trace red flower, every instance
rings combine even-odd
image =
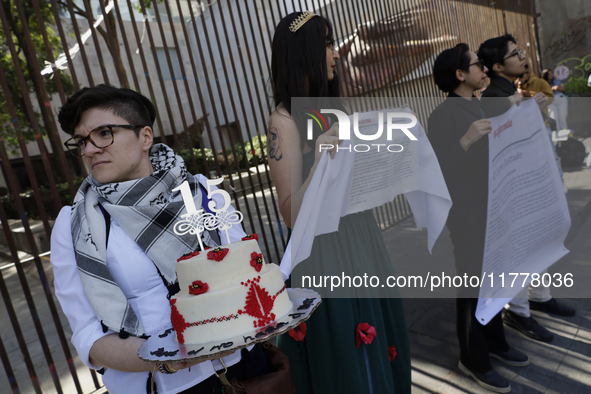
[[[252,155],[255,155],[256,154],[255,149],[252,149],[251,152]]]
[[[356,348],[359,348],[361,341],[367,345],[371,344],[376,334],[375,328],[367,323],[360,323],[357,328],[356,335]]]
[[[189,293],[193,295],[197,295],[202,294],[208,291],[209,287],[208,288],[208,284],[198,280],[199,281],[195,281],[190,285],[189,286]]]
[[[258,272],[260,272],[262,268],[263,261],[262,254],[259,254],[255,252],[251,252],[251,258],[250,265]]]
[[[395,359],[396,355],[397,354],[396,349],[394,345],[390,345],[392,346],[388,346],[388,350],[389,360],[392,361]]]
[[[218,247],[208,252],[207,257],[209,260],[222,261],[224,257],[228,254],[229,250],[228,248],[220,248]]]
[[[307,328],[305,322],[302,322],[296,327],[288,331],[289,336],[290,336],[296,341],[303,341],[306,335]]]
[[[259,236],[255,233],[251,234],[250,234],[242,238],[242,242],[243,241],[254,239],[257,241],[259,240],[258,237]]]
[[[177,258],[177,262],[181,262],[180,261],[189,259],[198,255],[199,255],[199,251],[196,251],[191,253],[191,252],[183,254],[178,260]]]

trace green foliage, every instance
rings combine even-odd
[[[245,170],[253,166],[264,163],[263,154],[266,148],[266,135],[263,135],[259,144],[259,136],[253,137],[253,145],[249,142],[245,143],[243,148],[242,144],[238,143],[234,147],[236,154],[235,158],[231,147],[226,148],[226,154],[229,166],[226,163],[223,151],[219,150],[216,154],[210,149],[204,149],[205,153],[205,159],[200,149],[193,149],[198,168],[197,170],[193,167],[189,149],[182,150],[178,153],[184,160],[190,173],[194,174],[199,173],[206,173],[205,168],[204,161],[206,161],[211,172],[216,169],[215,162],[216,157],[223,173],[227,175],[231,173],[235,173],[237,165],[241,171]],[[246,154],[247,164],[244,159]]]
[[[19,194],[24,206],[25,211],[29,219],[40,219],[39,211],[33,190],[28,190]],[[55,219],[59,211],[53,198],[53,194],[49,187],[41,186],[40,191],[42,202],[49,219]],[[6,214],[9,219],[16,219],[20,218],[15,200],[13,195],[4,195],[0,199]],[[73,201],[73,197],[70,192],[70,189],[67,183],[60,183],[56,185],[61,205],[71,205]],[[73,181],[76,191],[85,178],[82,177],[74,177]]]
[[[11,98],[15,107],[20,127],[27,141],[34,140],[30,117],[31,115],[40,127],[43,134],[46,132],[38,113],[28,115],[23,98],[24,94],[30,94],[35,92],[31,65],[28,64],[30,52],[25,50],[26,42],[23,27],[24,21],[20,19],[16,5],[16,0],[3,0],[0,4],[4,9],[8,19],[8,29],[11,33],[11,37],[18,55],[16,59],[12,56],[4,30],[4,25],[0,31],[0,65],[5,73],[9,90],[8,94]],[[37,59],[40,68],[45,67],[45,61],[49,61],[40,27],[31,1],[21,2],[33,45],[33,54]],[[7,93],[0,89],[0,136],[12,147],[17,146],[17,141],[13,126],[13,120],[9,113],[6,98]],[[38,1],[53,56],[57,57],[62,48],[58,34],[53,30],[54,20],[50,3],[46,1]],[[42,77],[45,89],[50,96],[58,92],[54,78],[59,77],[66,95],[70,95],[75,91],[71,78],[67,75],[56,71],[56,76],[46,75]],[[23,92],[17,78],[17,72],[15,67],[20,67],[24,75],[27,91]]]

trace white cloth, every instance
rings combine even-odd
[[[107,266],[138,317],[147,334],[151,335],[163,328],[170,327],[170,306],[166,297],[167,290],[152,261],[112,218],[107,253]],[[51,245],[51,260],[54,271],[54,282],[56,295],[73,331],[72,341],[82,361],[91,368],[100,369],[89,362],[89,352],[95,341],[113,331],[104,334],[101,326],[83,289],[75,259],[70,225],[71,207],[67,206],[63,208],[57,218],[52,232]],[[159,393],[177,393],[198,384],[213,374],[215,370],[223,369],[220,363],[207,361],[183,370],[173,375],[166,375],[156,372],[155,379]],[[148,372],[129,373],[107,369],[102,379],[110,394],[126,393],[124,394],[145,393]],[[240,226],[234,226],[229,231],[230,241],[239,241],[245,234]],[[225,366],[231,366],[240,361],[240,351],[224,358]],[[220,232],[222,244],[229,243],[224,233]],[[218,204],[223,203],[222,199],[214,194],[214,200]],[[206,178],[198,174],[197,179],[204,183]]]
[[[346,214],[354,167],[354,155],[348,151],[351,140],[344,140],[339,147],[340,152],[335,155],[334,159],[330,159],[328,152],[324,152],[307,189],[292,232],[291,238],[281,262],[280,267],[283,278],[287,279],[297,264],[309,257],[315,236],[337,231],[340,218]],[[404,190],[404,194],[412,209],[417,227],[428,227],[428,248],[430,252],[434,244],[445,225],[452,202],[436,156],[421,125],[417,123],[416,130],[417,134],[418,164],[416,174],[418,187],[413,190]]]
[[[563,95],[561,96],[555,96],[552,104],[548,105],[549,116],[556,121],[556,130],[558,131],[568,129],[567,121],[568,111],[568,98]]]

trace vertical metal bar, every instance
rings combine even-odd
[[[11,95],[4,71],[0,67],[0,82],[11,118],[14,125],[17,138],[34,192],[39,211],[44,213],[45,209],[34,174],[33,167],[27,152],[25,141],[17,122],[19,122],[15,108],[12,102]],[[55,201],[59,204],[59,196],[55,187],[55,183],[51,166],[47,158],[46,149],[35,118],[29,95],[25,94],[23,98],[32,128],[35,134],[35,138],[42,153],[42,158],[45,171],[50,183]],[[7,44],[14,59],[19,59],[12,39],[12,34],[8,28],[8,24],[5,13],[4,7],[0,7],[0,17]],[[18,81],[21,91],[29,92],[28,91],[20,64],[20,60],[14,63]],[[51,234],[51,229],[46,219],[43,224],[47,235]],[[55,207],[61,209],[61,204]],[[9,169],[9,162],[6,162]]]
[[[128,64],[130,68],[131,73],[134,83],[134,87],[135,91],[140,92],[140,88],[139,81],[136,74],[135,69],[134,62],[132,58],[128,40],[125,30],[125,28],[119,6],[119,1],[114,1],[114,5],[116,14],[116,19],[118,23],[121,34],[122,39],[127,57]],[[129,13],[133,15],[133,9],[128,9]],[[104,17],[106,17],[103,12]],[[103,9],[103,7],[100,8]]]
[[[204,116],[206,121],[205,123],[208,136],[213,154],[215,167],[218,174],[222,173],[218,158],[216,152],[214,140],[210,122],[205,107],[201,87],[197,77],[197,74],[195,70],[195,77],[198,87],[198,92]],[[190,16],[194,34],[200,58],[203,62],[204,57],[201,43],[197,29],[197,22],[192,7],[189,7]],[[206,70],[204,70],[205,79],[208,91],[209,99],[213,98],[210,81]],[[234,195],[234,201],[236,209],[240,211],[239,199]],[[217,112],[214,109],[214,118],[217,125],[219,122]],[[206,29],[205,21],[203,23],[204,29]],[[201,152],[204,152],[203,147]]]
[[[229,179],[230,185],[233,190],[232,194],[238,210],[239,202],[238,196],[235,190],[234,181],[231,175],[231,168],[228,159],[224,140],[220,129],[218,129],[218,134],[220,138],[220,143],[222,147],[222,151],[228,172],[230,173]],[[229,123],[225,102],[220,84],[220,78],[216,67],[213,67],[215,80],[218,84],[217,89],[220,95],[220,100],[224,124]],[[250,232],[254,232],[254,225],[249,203],[244,189],[242,186],[241,190],[243,194],[244,202],[249,220]],[[212,5],[208,9],[211,14],[211,19],[216,39],[217,47],[221,48],[212,8]],[[201,17],[200,17],[206,41],[211,43],[207,27],[205,22],[205,18],[202,13]],[[210,78],[206,78],[209,96],[213,102],[213,95],[211,87]],[[215,120],[218,127],[222,125],[219,118],[218,111],[213,111]],[[214,59],[213,53],[210,45],[207,46],[209,58]],[[200,41],[197,34],[196,35],[201,57],[203,58],[203,54],[201,50]],[[225,64],[222,57],[222,62],[224,74],[227,75]],[[213,148],[213,138],[210,137],[210,141]],[[217,5],[222,13],[220,4]],[[239,177],[240,182],[242,183],[241,177]]]
[[[235,121],[238,121],[238,114],[231,87],[228,70],[224,59],[222,56],[221,60],[223,72],[226,77],[227,85],[232,111],[234,115]],[[256,212],[259,217],[259,223],[261,226],[261,230],[265,239],[265,246],[267,250],[267,253],[270,257],[268,244],[266,240],[264,227],[262,223],[258,201],[255,193],[252,194]],[[217,47],[222,48],[220,40],[220,36],[213,10],[211,10],[211,21],[213,26]],[[217,3],[224,36],[226,39],[226,44],[229,46],[228,36],[224,19],[222,5],[221,3]],[[239,182],[246,202],[246,191],[240,170],[239,165],[237,165],[237,173]],[[235,147],[231,133],[228,134],[230,140],[231,148],[235,158],[237,158]],[[255,233],[254,219],[253,221],[252,213],[248,207],[248,215],[251,227]],[[237,76],[235,68],[235,63],[232,59],[231,63],[235,79],[237,79]],[[239,87],[239,83],[237,83],[238,95],[241,101],[242,99]],[[220,139],[223,141],[221,130],[218,130],[220,134]],[[221,84],[220,82],[219,88],[220,94],[222,91]],[[224,148],[224,156],[227,161],[225,150]],[[230,51],[230,55],[233,59],[232,51]],[[226,119],[228,119],[227,115],[225,114]],[[216,74],[216,79],[219,79]],[[248,172],[249,176],[250,178],[250,172]]]
[[[110,49],[109,51],[111,55],[112,60],[115,65],[115,69],[119,80],[119,87],[129,88],[127,78],[123,77],[126,75],[122,67],[122,60],[120,57],[120,51],[119,47],[115,44],[114,38],[116,38],[116,31],[113,31],[110,23],[108,14],[107,14],[104,2],[99,0],[100,7],[103,18],[103,22],[106,30],[107,36],[106,44]],[[115,5],[119,1],[114,1]],[[116,18],[121,19],[119,15]],[[113,12],[111,8],[111,16]]]
[[[131,23],[133,28],[135,38],[144,74],[148,87],[150,97],[151,101],[155,104],[156,114],[156,119],[159,133],[161,141],[165,142],[166,140],[165,134],[158,108],[156,98],[152,84],[151,75],[150,75],[148,67],[144,53],[142,44],[137,27],[131,1],[127,0],[127,4],[130,14]],[[144,25],[148,23],[146,19],[147,17],[144,13]],[[124,34],[124,30],[122,28],[122,35]]]
[[[174,70],[166,41],[166,39],[159,12],[157,2],[152,2],[152,7],[154,11],[164,51],[166,59],[171,75],[173,90],[175,95],[183,129],[183,130],[187,130],[187,124],[184,112],[182,100],[181,100],[176,82],[176,78],[174,75]],[[174,30],[170,10],[168,6],[168,2],[164,2],[165,6],[167,10],[172,33],[174,34]],[[176,146],[180,146],[177,133],[174,126],[172,130]],[[193,163],[196,167],[193,151],[191,148],[190,153]],[[162,81],[162,77],[160,74],[160,78]]]
[[[14,372],[10,363],[10,360],[6,351],[6,349],[2,340],[0,336],[0,359],[3,365],[13,394],[20,394],[20,390],[18,386]],[[0,289],[2,288],[3,278],[1,271],[0,274]]]
[[[48,136],[53,142],[53,146],[57,147],[61,146],[61,141],[55,123],[51,109],[51,104],[47,93],[44,86],[44,82],[40,74],[41,70],[39,66],[29,30],[28,23],[21,23],[25,41],[25,48],[21,48],[29,54],[28,63],[29,69],[33,75],[29,75],[33,82],[37,90],[37,98],[44,122],[45,127],[48,131]],[[65,155],[63,150],[59,150],[53,154],[58,157],[58,162],[61,166],[72,193],[75,192],[71,176],[67,170],[67,164],[65,160]],[[26,21],[27,19],[21,2],[16,2],[18,16],[21,21]],[[50,184],[53,194],[55,204],[59,210],[61,207],[61,202],[55,186]],[[41,138],[37,141],[41,142],[40,149],[41,155],[45,162],[49,162],[48,157],[47,150]],[[2,19],[6,35],[7,21],[4,8],[2,11],[3,16]],[[53,179],[53,171],[50,166],[48,176],[49,180]],[[25,102],[30,102],[28,95],[23,95],[26,96]],[[13,45],[12,38],[6,42]],[[22,89],[23,85],[21,84],[22,91],[29,91],[26,89]],[[13,52],[14,48],[10,48],[11,52],[14,56]],[[30,115],[35,112],[31,111]]]
[[[261,148],[262,156],[265,172],[267,179],[271,179],[266,156],[266,147],[263,147],[261,136],[257,126],[257,137],[259,145]],[[280,223],[280,215],[277,206],[274,192],[270,181],[269,183],[269,191],[277,223]],[[259,71],[261,75],[261,81],[263,85],[263,93],[265,90],[265,81],[258,49],[256,52],[257,60],[259,67]],[[255,154],[255,163],[260,182],[266,209],[269,215],[269,220],[271,220],[270,216],[264,195],[264,186],[259,174],[258,161]],[[246,37],[246,33],[244,28],[244,24],[242,18],[243,13],[240,6],[240,2],[238,0],[238,13],[243,36]],[[247,18],[249,23],[250,30],[253,42],[256,42],[254,31],[252,24],[252,18]],[[250,52],[247,52],[253,77],[253,81],[256,81],[255,73],[250,56]],[[260,97],[257,90],[257,98],[259,105],[261,116],[266,112],[264,111]],[[277,249],[277,244],[272,230],[273,238],[277,255],[277,256],[281,255]],[[284,236],[281,236],[282,246],[286,247]],[[249,135],[249,139],[252,147],[254,148],[253,138]],[[263,120],[263,130],[266,130],[264,119]],[[260,30],[260,20],[259,22],[259,28]],[[262,38],[262,31],[260,31]],[[264,51],[265,55],[266,57],[266,51]],[[256,4],[254,6],[256,10]]]
[[[189,102],[189,108],[191,112],[194,124],[196,125],[198,120],[195,111],[191,92],[188,84],[186,71],[182,59],[182,55],[173,22],[171,10],[168,2],[164,2],[171,27],[171,31],[175,48],[179,49],[178,52],[179,63],[182,75],[182,79],[184,80],[185,89]],[[186,133],[186,136],[189,140],[191,148],[189,150],[190,158],[195,169],[197,170],[197,165],[195,155],[192,147],[191,138],[185,117],[181,99],[175,77],[173,80],[173,85],[180,111],[184,129]],[[172,70],[172,63],[167,49],[165,52],[170,69]],[[164,33],[159,22],[163,44],[165,41]],[[177,0],[179,13],[181,13],[181,7]],[[187,40],[187,47],[190,51],[189,44]],[[180,23],[184,25],[182,18]],[[201,140],[199,145],[203,145]],[[156,3],[154,3],[154,7],[156,8]],[[177,148],[180,150],[180,146]]]
[[[63,27],[61,20],[61,17],[59,13],[59,9],[57,5],[56,0],[49,0],[51,5],[51,9],[54,17],[54,22],[57,26],[61,44],[68,63],[68,67],[72,78],[75,89],[78,90],[80,89],[75,69],[69,52],[68,43]]]
[[[39,5],[38,0],[33,0],[33,6],[42,36],[45,48],[48,58],[51,63],[55,62],[51,46],[49,42],[45,25]],[[42,97],[46,104],[45,111],[49,112],[52,124],[46,126],[49,136],[53,136],[55,142],[55,146],[61,146],[61,140],[52,113],[47,92],[43,90]],[[72,196],[76,193],[71,174],[65,156],[65,152],[62,150],[57,152],[53,152],[54,157],[56,157],[60,160],[66,179],[70,188],[70,192]],[[54,80],[62,103],[64,103],[66,98],[57,67],[54,71]],[[44,90],[41,78],[40,73],[40,68],[34,61],[33,68],[37,74],[33,77],[38,80],[39,86]],[[27,23],[23,23],[23,28],[27,37],[30,47],[33,48]]]
[[[73,363],[71,352],[61,325],[59,320],[55,321],[57,330],[65,356],[68,361],[69,370],[74,382],[77,392],[82,393],[82,389],[78,378],[76,369]],[[41,15],[41,11],[37,0],[33,0],[33,6],[43,38],[48,57],[53,64],[54,61],[52,50],[46,32],[44,21]],[[65,161],[63,149],[61,152],[54,152],[54,155],[59,155],[62,159],[62,163],[70,188],[71,196],[75,195],[75,191],[71,175]],[[56,86],[59,92],[62,103],[65,101],[65,96],[59,75],[54,75]],[[36,265],[43,285],[46,289],[46,295],[49,294],[47,281],[44,275],[44,271],[42,265]],[[44,224],[49,222],[44,209],[40,209]],[[24,30],[30,40],[27,24],[23,23]],[[32,182],[36,182],[34,174],[30,178]],[[48,302],[52,303],[53,299],[48,298]],[[57,137],[59,141],[59,135],[55,129]],[[19,8],[19,14],[22,14],[22,10]],[[38,71],[38,67],[34,67],[35,71]],[[48,238],[50,233],[46,231]],[[59,72],[56,68],[55,73]],[[4,80],[4,74],[1,79]],[[55,313],[54,318],[58,315]],[[39,74],[35,77],[39,78]],[[32,46],[33,43],[28,44]]]
[[[31,294],[25,274],[19,260],[18,253],[2,204],[0,204],[0,219],[7,242],[11,253],[30,313],[34,323],[51,376],[58,393],[62,393],[61,387],[50,350]],[[6,286],[2,275],[0,273],[0,289],[18,341],[26,363],[32,383],[35,389],[36,393],[41,393],[39,381],[30,358],[24,338]],[[18,193],[14,193],[14,197],[27,237],[35,259],[41,265],[36,246],[26,219],[26,215],[22,201]],[[2,140],[0,138],[0,161],[8,168],[9,159]],[[11,190],[18,190],[17,182],[12,171],[6,171],[7,180]],[[0,68],[1,78],[4,80],[3,70]],[[41,269],[42,278],[45,279],[44,286],[47,282]],[[44,287],[49,293],[49,286]]]
[[[188,32],[184,21],[184,17],[180,3],[180,0],[177,0],[177,6],[179,11],[179,15],[182,21],[181,25],[187,47],[188,56],[190,61],[194,79],[196,84],[196,88],[198,95],[198,100],[201,106],[205,126],[209,131],[210,126],[204,102],[198,77],[198,74],[192,49],[191,48]],[[209,165],[207,161],[203,138],[200,137],[199,143],[202,156],[202,160],[205,170],[206,176],[210,177],[210,172]],[[194,110],[194,106],[192,102],[192,96],[188,84],[187,78],[185,78],[185,84],[187,92],[190,96],[190,107],[196,123],[197,121],[197,116]],[[195,22],[192,17],[191,22],[194,26]],[[192,13],[192,7],[190,7],[190,13]],[[195,166],[195,171],[197,171],[197,166]]]
[[[82,40],[79,28],[75,15],[74,6],[73,0],[67,0],[66,2],[70,16],[76,39],[81,55],[89,84],[92,88],[94,85],[94,81],[86,53],[86,50],[82,41]],[[82,14],[85,11],[76,6]],[[70,67],[72,69],[74,68],[73,63]]]
[[[17,317],[17,315],[11,300],[10,293],[6,285],[2,272],[0,270],[0,292],[6,308],[20,349],[29,374],[29,377],[35,390],[35,393],[41,393],[41,386],[30,355],[28,351],[27,345]],[[7,236],[7,242],[10,249],[14,250],[13,257],[16,256],[15,262],[18,262],[18,257],[12,236],[2,204],[0,204],[0,220],[5,234],[10,234],[10,240]]]
[[[144,23],[146,31],[148,35],[150,47],[152,51],[153,58],[154,64],[156,68],[160,85],[162,96],[164,100],[171,128],[175,145],[179,145],[178,137],[175,128],[175,124],[169,101],[167,92],[164,83],[158,57],[157,56],[156,49],[149,21],[145,19]],[[141,7],[142,13],[145,17],[147,15],[146,8],[143,0],[138,0]],[[170,72],[174,74],[174,70],[171,67]],[[165,135],[163,130],[161,135]],[[163,142],[167,142],[165,137]]]
[[[100,45],[100,43],[97,36],[97,32],[94,26],[95,19],[90,4],[89,0],[83,0],[87,17],[89,24],[89,28],[91,32],[91,36],[95,47],[95,50],[98,56],[98,61],[103,78],[104,83],[110,84],[109,77],[104,64],[104,59]]]
[[[271,235],[276,255],[279,256],[279,250],[273,229],[274,225],[273,222],[265,194],[265,189],[258,164],[258,160],[254,154],[258,182],[261,186],[261,191],[263,203],[268,218]],[[246,91],[248,94],[248,98],[251,105],[254,103],[251,92],[253,89],[246,73],[247,69],[241,52],[239,52],[240,64],[246,78]],[[246,43],[246,33],[242,19],[242,14],[239,1],[236,2],[238,9],[238,14],[240,18],[240,25],[243,37],[244,37]],[[265,123],[263,106],[259,96],[257,93],[257,98],[260,110],[259,114],[261,117],[261,124],[263,128]],[[247,50],[247,54],[251,72],[253,84],[257,80],[254,76],[254,68],[252,64],[252,59],[249,52]],[[240,101],[241,102],[243,115],[245,120],[247,119],[239,83],[235,84],[238,88]],[[235,22],[232,10],[230,8],[230,17],[233,27],[237,26]],[[239,44],[238,30],[234,27],[234,38]],[[252,136],[248,132],[248,139],[253,149],[254,149],[254,144]],[[263,236],[265,235],[264,226],[262,223],[262,218],[260,218],[260,223],[263,230]],[[258,119],[257,112],[253,111],[255,115],[255,126]],[[249,180],[252,186],[252,178],[250,175],[250,171],[248,171]],[[248,168],[248,160],[245,153],[244,158]],[[253,186],[253,197],[257,191]],[[273,192],[271,188],[269,188],[272,197],[273,196]],[[268,250],[266,255],[271,256],[270,251]],[[259,135],[259,145],[261,142],[260,137],[260,133],[256,133]],[[242,143],[242,148],[246,151],[244,147],[244,143]],[[232,67],[234,67],[234,61],[232,61]],[[266,172],[267,176],[269,176],[268,170]],[[255,128],[259,131],[259,126]],[[265,156],[263,152],[263,161]],[[256,85],[255,83],[254,89],[256,89]],[[262,148],[261,151],[265,152]],[[226,40],[228,39],[226,35]]]
[[[389,89],[391,88],[391,84],[385,81],[385,86],[381,86],[381,79],[377,78],[381,74],[379,67],[378,62],[374,62],[371,66],[376,76],[376,85],[371,93],[371,97],[377,97],[377,100],[379,108],[387,108],[388,105],[383,94]],[[373,23],[374,22],[380,26],[382,26],[378,24],[379,20],[376,16],[372,7],[370,10],[370,2],[361,2],[361,8],[366,16],[366,21],[369,17]],[[372,100],[375,106],[376,100]],[[380,41],[384,41],[383,37]],[[392,93],[391,89],[390,94]]]

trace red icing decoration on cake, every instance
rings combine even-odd
[[[262,268],[263,262],[262,254],[259,254],[255,252],[251,252],[251,258],[250,265],[258,272],[260,272]]]
[[[181,262],[180,261],[189,259],[198,255],[199,255],[199,252],[197,251],[191,253],[189,253],[191,252],[183,254],[178,260],[177,258],[177,262]]]
[[[246,236],[241,239],[243,241],[255,239],[256,241],[260,240],[258,238],[258,235],[255,233],[254,233]]]
[[[193,282],[192,283],[189,287],[189,293],[193,295],[197,295],[202,294],[208,291],[208,284],[198,280]]]
[[[218,247],[208,252],[207,257],[209,260],[222,261],[224,257],[228,254],[229,250],[228,248],[220,248]]]
[[[191,325],[186,322],[184,318],[178,311],[176,307],[176,299],[171,298],[170,300],[171,312],[171,322],[176,333],[178,342],[182,344],[184,341],[184,337],[183,332]]]
[[[260,276],[247,281],[246,283],[242,282],[241,283],[249,288],[246,299],[246,303],[244,309],[238,311],[239,315],[245,313],[255,318],[254,325],[255,328],[262,327],[274,321],[276,317],[274,313],[271,312],[274,306],[274,302],[277,295],[273,296],[269,295],[266,289],[260,287],[258,283],[260,280]]]

